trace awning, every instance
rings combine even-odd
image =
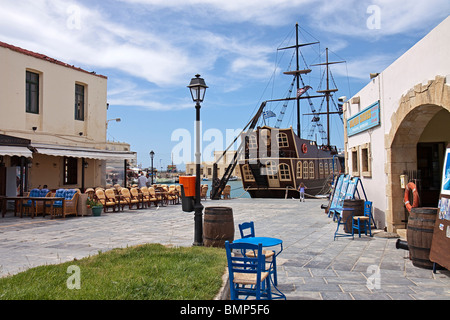
[[[13,146],[0,146],[0,156],[11,156],[9,157],[16,156],[21,157],[32,158],[32,153],[27,147]]]
[[[31,144],[36,150],[38,154],[43,154],[51,156],[62,157],[84,158],[88,159],[105,160],[136,160],[136,152],[116,151],[102,150],[96,149],[82,148],[63,146],[54,146]]]

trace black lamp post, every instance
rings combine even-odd
[[[153,150],[150,152],[151,164],[151,185],[153,185],[153,161],[155,153]]]
[[[193,101],[196,103],[196,151],[195,155],[196,159],[196,177],[195,194],[195,198],[194,213],[195,211],[194,222],[195,227],[194,236],[194,246],[203,246],[203,229],[202,212],[204,207],[201,203],[200,198],[200,164],[201,160],[200,141],[200,111],[201,107],[200,103],[203,102],[207,87],[203,78],[200,78],[200,76],[198,73],[191,81],[188,87],[190,89]]]

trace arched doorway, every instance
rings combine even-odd
[[[438,76],[435,80],[429,82],[425,85],[419,84],[402,97],[399,107],[391,119],[391,129],[385,139],[386,157],[387,162],[385,168],[387,179],[386,191],[387,201],[386,220],[388,231],[392,232],[405,228],[405,212],[403,200],[404,192],[400,185],[400,175],[407,171],[420,173],[418,168],[428,166],[425,162],[424,150],[431,147],[431,166],[440,167],[439,161],[440,157],[439,150],[443,149],[450,141],[448,130],[448,124],[442,128],[436,128],[436,126],[442,127],[446,123],[441,121],[443,117],[449,118],[450,106],[450,86],[445,84],[446,78]],[[430,179],[439,179],[440,169],[433,173]],[[435,186],[436,181],[432,181]]]

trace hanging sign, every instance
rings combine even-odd
[[[373,104],[369,107],[347,120],[347,134],[349,137],[374,127],[380,124],[380,105],[378,100],[377,102]]]

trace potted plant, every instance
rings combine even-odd
[[[103,207],[102,203],[98,202],[93,199],[89,199],[89,197],[86,202],[87,206],[87,207],[92,209],[93,216],[100,216],[103,209]]]

